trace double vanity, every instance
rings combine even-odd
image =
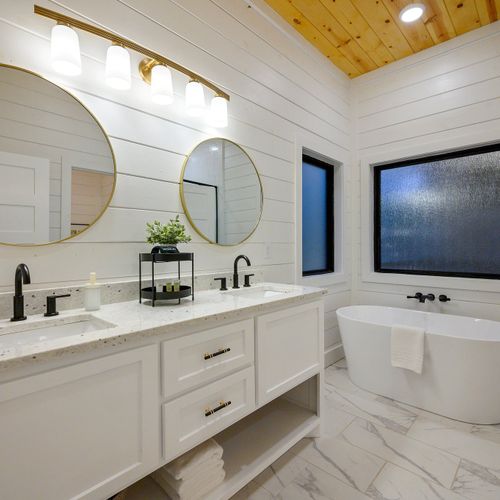
[[[194,293],[195,280],[203,281],[207,276],[195,276],[194,253],[178,253],[175,244],[195,243],[212,279],[214,270],[224,269],[223,257],[201,242],[224,247],[239,245],[254,235],[262,216],[264,195],[261,178],[253,159],[241,146],[227,139],[194,134],[199,141],[188,155],[184,138],[172,156],[157,155],[145,174],[142,142],[131,141],[133,154],[124,153],[122,141],[116,156],[110,140],[94,115],[68,91],[26,69],[0,63],[1,98],[10,104],[0,109],[0,119],[17,125],[22,115],[23,126],[12,126],[9,137],[0,137],[0,181],[3,211],[0,220],[0,244],[17,245],[15,259],[34,260],[28,246],[56,244],[74,237],[75,257],[80,245],[99,241],[117,243],[135,241],[140,233],[151,247],[140,248],[139,264],[139,290],[141,298],[158,307],[137,303],[136,282],[119,280],[127,299],[110,305],[121,290],[106,288],[108,304],[97,311],[101,295],[92,272],[90,283],[41,296],[31,291],[25,305],[22,288],[31,281],[27,265],[17,266],[13,312],[0,325],[0,499],[66,500],[72,498],[105,500],[213,436],[224,449],[225,482],[212,493],[212,499],[227,499],[305,436],[319,433],[323,355],[323,290],[276,284],[253,285],[255,269],[238,277],[238,261],[251,262],[243,255],[236,257],[231,291],[225,283],[230,277],[217,277],[221,290],[196,292],[196,300],[180,300]],[[48,258],[54,265],[39,264],[39,283],[73,283],[110,257],[97,244],[93,258],[64,260],[56,251]],[[135,250],[126,249],[111,275],[123,278],[135,276]],[[191,285],[181,285],[180,261],[191,261]],[[165,263],[177,263],[176,281],[156,286],[155,279],[174,276]],[[117,187],[120,198],[109,217],[103,217]],[[172,192],[174,168],[179,169],[179,202]],[[166,158],[185,156],[184,164],[164,163]],[[77,307],[85,302],[86,308],[57,313],[58,308]],[[125,164],[118,183],[116,157]],[[69,274],[57,272],[66,265],[76,267]],[[143,277],[141,262],[152,263]],[[192,235],[185,232],[184,221],[192,225]],[[166,214],[177,214],[165,225]],[[5,300],[1,305],[2,317],[6,317]],[[256,241],[269,239],[266,231]]]
[[[134,301],[105,305],[99,311],[88,313],[82,310],[66,311],[54,318],[31,316],[19,323],[0,321],[0,481],[5,498],[67,499],[72,498],[106,499],[214,435],[224,449],[226,480],[212,495],[213,499],[229,498],[304,436],[319,433],[323,355],[323,291],[315,288],[265,283],[235,290],[198,292],[196,302],[186,301],[180,305],[149,308]]]

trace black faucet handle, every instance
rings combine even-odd
[[[244,287],[249,287],[251,286],[250,282],[250,278],[256,275],[252,274],[245,274],[244,277]]]
[[[447,295],[441,294],[438,298],[440,302],[447,302],[452,300],[447,296]]]
[[[227,289],[227,278],[225,277],[217,277],[219,278],[214,278],[214,281],[220,281],[221,283],[220,287],[220,291],[226,291]]]
[[[62,295],[53,295],[47,296],[46,301],[46,313],[43,315],[46,317],[57,316],[59,313],[56,308],[56,300],[59,298],[71,297],[71,294],[64,294]]]
[[[434,294],[430,293],[428,294],[427,294],[426,298],[428,299],[426,300],[433,301],[434,301],[436,297],[435,296]]]
[[[410,299],[418,299],[420,300],[423,294],[420,292],[416,292],[414,296],[407,295],[407,298]]]

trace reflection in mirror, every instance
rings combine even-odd
[[[202,142],[195,148],[186,161],[181,181],[181,197],[185,213],[196,231],[203,237],[213,243],[224,245],[235,245],[247,239],[257,227],[262,212],[262,188],[256,168],[246,152],[238,145],[225,139],[216,138]]]
[[[46,244],[71,237],[86,229],[98,219],[109,203],[114,189],[115,179],[115,167],[113,155],[109,142],[101,127],[90,112],[77,100],[58,86],[30,72],[10,66],[0,65],[0,242],[11,244]]]

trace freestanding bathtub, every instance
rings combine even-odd
[[[424,312],[388,307],[359,305],[339,308],[337,315],[350,378],[358,386],[371,392],[438,414],[454,419],[477,424],[500,424],[500,322],[450,315]],[[421,375],[407,370],[391,367],[390,356],[391,326],[396,324],[426,328],[423,371]]]

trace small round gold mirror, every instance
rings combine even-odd
[[[42,245],[56,242],[70,238],[84,231],[97,221],[110,203],[115,188],[116,170],[113,152],[107,136],[96,119],[83,104],[66,91],[42,77],[24,69],[0,64],[0,243],[15,245]]]
[[[197,233],[210,242],[221,245],[236,245],[243,242],[255,231],[261,218],[263,201],[262,185],[256,167],[248,155],[238,144],[223,138],[213,138],[198,144],[187,158],[181,175],[180,190],[182,203],[186,216]]]

